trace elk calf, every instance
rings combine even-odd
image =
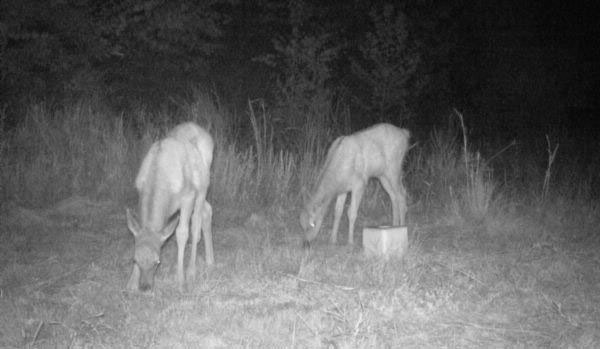
[[[350,191],[351,197],[350,207],[347,214],[349,222],[348,239],[349,244],[353,244],[354,227],[359,206],[369,178],[373,177],[378,178],[383,187],[390,197],[392,208],[393,225],[404,225],[407,209],[405,188],[402,182],[403,172],[402,168],[405,156],[408,150],[410,134],[408,130],[399,128],[393,125],[382,123],[347,136],[341,136],[334,141],[329,149],[325,162],[318,179],[315,191],[307,202],[300,216],[300,222],[305,234],[304,246],[308,246],[319,232],[323,219],[332,200],[336,197],[333,226],[330,239],[330,243],[336,243],[339,225],[347,195]]]
[[[135,242],[134,264],[132,273],[127,285],[128,289],[145,291],[152,288],[156,268],[160,262],[160,249],[175,229],[177,244],[177,278],[179,289],[184,290],[184,275],[183,268],[185,247],[188,240],[191,221],[191,252],[187,273],[188,282],[194,280],[196,272],[196,255],[201,229],[204,235],[206,264],[213,264],[214,260],[211,229],[212,209],[206,198],[210,180],[210,174],[214,145],[213,140],[208,132],[194,123],[188,122],[176,126],[165,138],[154,143],[143,160],[135,182],[139,197],[139,217],[127,209],[127,226],[134,236]]]

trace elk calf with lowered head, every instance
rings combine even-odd
[[[179,125],[169,132],[165,138],[154,143],[143,160],[134,184],[139,194],[139,217],[127,208],[127,221],[129,230],[133,233],[135,240],[134,264],[132,273],[127,285],[127,289],[147,291],[152,287],[156,268],[160,262],[160,249],[176,228],[177,252],[177,278],[179,289],[184,290],[184,275],[183,268],[185,247],[188,240],[191,221],[191,252],[187,273],[187,282],[193,281],[196,273],[196,263],[197,245],[200,239],[200,231],[203,230],[206,264],[214,264],[211,226],[212,216],[212,208],[206,199],[210,178],[210,170],[213,156],[214,142],[209,133],[194,123],[188,122]]]
[[[300,216],[300,222],[304,232],[304,244],[306,248],[319,232],[323,219],[332,200],[336,197],[333,226],[330,239],[330,243],[336,243],[339,225],[348,193],[351,193],[351,200],[347,215],[349,221],[348,240],[349,244],[353,244],[354,228],[359,206],[369,178],[373,177],[378,178],[391,200],[393,225],[404,225],[407,210],[406,197],[406,191],[402,181],[403,173],[402,168],[405,156],[408,150],[410,134],[408,130],[399,128],[391,124],[381,123],[347,136],[341,136],[334,141],[329,149],[325,162],[318,179],[315,191],[305,205]]]

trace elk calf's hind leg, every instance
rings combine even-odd
[[[386,177],[381,177],[380,182],[385,190],[389,195],[392,206],[392,225],[396,226],[400,224],[400,209],[401,205],[400,202],[399,187],[393,184],[393,182]]]
[[[195,281],[196,269],[197,245],[199,241],[200,237],[200,231],[202,223],[202,209],[201,205],[197,200],[194,210],[192,214],[191,223],[191,232],[192,237],[190,249],[190,256],[189,258],[186,279],[188,283]]]
[[[212,236],[212,206],[205,200],[204,205],[202,221],[202,228],[204,240],[205,250],[205,256],[206,264],[210,265],[214,264],[214,256]]]
[[[403,184],[401,183],[400,182],[399,187],[398,203],[399,219],[399,224],[403,226],[406,225],[407,204],[406,199],[406,194],[407,196],[406,190]]]
[[[183,292],[184,284],[184,255],[185,249],[189,236],[189,225],[191,212],[192,208],[190,204],[182,204],[180,211],[180,223],[176,229],[176,236],[178,252],[177,259],[177,280],[179,289]]]

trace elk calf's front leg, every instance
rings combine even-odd
[[[132,272],[128,282],[126,288],[131,291],[137,291],[139,287],[140,274],[140,270],[139,266],[135,263],[134,263]]]
[[[355,222],[358,214],[358,210],[364,191],[364,186],[361,186],[352,191],[351,200],[350,206],[348,212],[349,227],[348,232],[348,242],[350,245],[354,244],[354,238],[353,240]]]
[[[335,203],[334,214],[334,220],[330,238],[330,244],[337,244],[337,236],[342,215],[345,203],[347,196],[347,192],[338,196]]]

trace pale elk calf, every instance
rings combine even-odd
[[[300,222],[305,234],[304,246],[308,247],[310,243],[318,234],[324,217],[332,200],[336,197],[333,226],[330,239],[331,243],[337,243],[337,234],[347,195],[351,192],[351,200],[347,215],[349,221],[348,240],[349,244],[353,244],[354,227],[359,206],[369,178],[373,177],[378,178],[384,189],[390,197],[392,208],[393,225],[404,225],[407,210],[406,197],[406,191],[402,181],[403,173],[402,168],[405,156],[408,150],[410,134],[408,130],[399,128],[393,125],[381,123],[347,136],[341,136],[334,141],[329,149],[324,165],[319,176],[315,191],[307,202],[300,216]]]
[[[187,243],[191,221],[191,252],[187,274],[188,282],[193,281],[196,273],[196,255],[201,229],[204,234],[205,256],[207,265],[214,264],[211,226],[212,216],[212,208],[206,199],[210,178],[210,171],[213,155],[214,144],[212,138],[208,132],[194,123],[188,122],[179,125],[169,132],[165,138],[154,143],[143,160],[135,182],[139,197],[139,218],[127,208],[127,219],[128,227],[133,234],[135,239],[134,267],[127,285],[128,289],[145,291],[152,288],[155,272],[160,260],[160,251],[162,246],[176,228],[177,254],[177,278],[179,289],[183,291],[184,281],[183,263],[185,247]],[[178,219],[173,217],[179,211]]]

